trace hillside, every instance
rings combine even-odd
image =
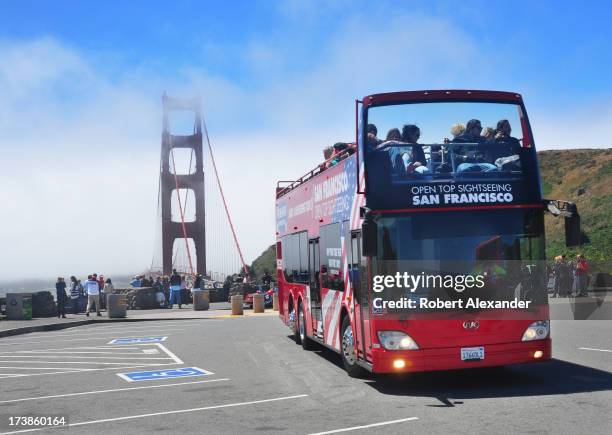
[[[558,150],[542,151],[538,153],[540,166],[543,192],[545,198],[571,201],[577,204],[581,219],[584,240],[589,241],[579,248],[567,249],[564,243],[564,221],[560,218],[555,218],[547,214],[546,218],[547,238],[547,255],[551,259],[560,254],[574,255],[578,252],[584,253],[590,261],[612,262],[612,149],[574,149],[570,150]],[[271,272],[275,269],[275,261],[274,244],[252,263],[256,276],[260,278],[266,268]]]
[[[578,149],[576,150],[559,150],[543,151],[538,153],[541,172],[543,194],[546,198],[567,200],[576,203],[579,211],[585,244],[579,248],[569,249],[564,246],[564,219],[556,219],[550,216],[546,217],[547,237],[547,252],[549,259],[562,253],[571,255],[582,251],[590,260],[612,262],[612,149]]]
[[[266,270],[274,276],[276,268],[276,260],[275,245],[273,244],[266,249],[258,258],[254,260],[250,267],[250,272],[252,276],[256,277],[257,280],[260,280]]]

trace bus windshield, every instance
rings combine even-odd
[[[378,255],[373,260],[373,276],[399,276],[410,275],[421,280],[395,283],[372,296],[387,300],[396,300],[403,297],[416,300],[421,298],[438,299],[444,301],[463,300],[479,298],[485,301],[507,301],[515,299],[536,304],[546,302],[546,272],[542,210],[532,209],[418,213],[407,215],[384,215],[377,220],[378,240]],[[387,313],[406,312],[390,309]],[[473,285],[465,285],[469,280]]]
[[[398,104],[372,107],[367,112],[366,158],[370,178],[389,178],[391,184],[408,184],[427,180],[470,179],[520,179],[527,164],[525,147],[530,144],[529,133],[525,126],[520,105],[507,103],[461,102],[431,102],[423,103]]]

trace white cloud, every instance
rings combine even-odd
[[[158,165],[161,125],[161,95],[164,90],[175,96],[201,95],[228,201],[248,262],[274,241],[274,190],[277,179],[296,179],[321,160],[323,147],[339,140],[351,140],[354,133],[354,99],[371,93],[424,88],[496,88],[513,81],[495,68],[506,61],[479,53],[480,43],[449,22],[421,15],[392,16],[383,25],[369,25],[374,18],[357,16],[338,25],[307,68],[285,75],[285,68],[291,64],[291,41],[258,41],[250,45],[247,59],[258,74],[269,73],[275,80],[253,85],[217,75],[197,64],[177,72],[175,77],[165,77],[141,65],[111,74],[96,67],[96,58],[51,38],[26,41],[0,41],[0,147],[4,169],[0,174],[0,226],[0,278],[40,277],[96,271],[109,275],[136,272],[150,265],[154,240]],[[529,109],[537,144],[551,146],[602,146],[600,133],[612,118],[609,107],[598,106],[595,113],[570,107],[561,117],[547,116],[544,108]],[[300,4],[293,4],[287,13],[302,13]],[[577,119],[583,128],[571,128]]]

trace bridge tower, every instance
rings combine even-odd
[[[197,261],[194,265],[194,272],[206,274],[205,206],[202,134],[201,102],[199,98],[187,99],[181,99],[169,97],[164,92],[163,99],[163,125],[161,151],[160,182],[162,226],[162,252],[163,274],[171,274],[173,265],[173,247],[175,240],[184,238],[193,239]],[[182,222],[182,218],[177,221],[172,219],[172,195],[178,195],[177,187],[181,189],[189,189],[193,191],[195,200],[195,220],[188,222]],[[170,132],[169,114],[173,111],[188,111],[194,113],[194,132],[190,135],[175,135]],[[193,150],[195,158],[195,171],[188,174],[175,174],[173,168],[173,155],[172,151],[176,148],[185,148]]]

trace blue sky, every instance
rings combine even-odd
[[[16,246],[17,253],[1,261],[0,277],[30,273],[16,258],[41,254],[34,260],[45,277],[70,263],[78,272],[91,270],[87,260],[119,273],[141,270],[151,261],[148,250],[109,255],[119,244],[153,244],[154,220],[143,224],[142,216],[155,214],[162,91],[179,96],[201,95],[222,175],[227,173],[226,190],[248,261],[260,253],[274,238],[273,190],[276,179],[292,179],[312,168],[321,157],[322,146],[353,137],[353,99],[372,93],[400,90],[459,88],[508,90],[523,93],[538,148],[611,147],[609,126],[612,122],[611,4],[604,2],[563,3],[548,1],[511,2],[491,1],[285,1],[212,2],[198,1],[62,2],[2,1],[0,37],[0,146],[11,166],[0,175],[0,194],[10,206],[0,209],[0,224],[16,229],[0,235],[0,246]],[[65,210],[86,203],[93,197],[108,210],[122,210],[105,216],[74,217]],[[88,260],[72,253],[71,244],[99,243],[102,238],[108,246]],[[90,162],[103,169],[91,175]],[[253,209],[261,210],[256,220],[251,214]],[[45,212],[44,223],[35,216]],[[116,228],[131,228],[128,235]]]

